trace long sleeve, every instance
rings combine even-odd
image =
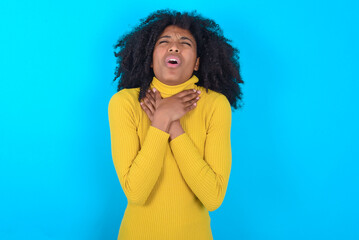
[[[203,158],[200,153],[186,132],[175,138],[170,142],[170,146],[182,174],[186,182],[193,192],[197,197],[209,211],[214,211],[220,206],[224,199],[230,175],[232,158],[231,157],[230,128],[231,130],[231,107],[226,97],[221,94],[216,99],[213,105],[212,115],[208,126]]]
[[[146,136],[141,147],[137,131],[134,105],[137,103],[131,99],[126,92],[121,91],[113,95],[109,103],[108,110],[111,138],[111,145],[113,162],[122,188],[129,202],[142,205],[146,202],[160,174],[165,156],[168,143],[169,134],[153,126],[149,126]]]

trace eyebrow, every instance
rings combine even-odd
[[[193,43],[193,42],[190,38],[183,36],[179,39],[184,40],[188,40]],[[162,38],[171,38],[171,36],[166,35],[161,37],[158,39],[158,40]]]

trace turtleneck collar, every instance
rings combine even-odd
[[[153,79],[151,83],[150,88],[155,88],[160,92],[162,97],[164,98],[169,97],[180,92],[184,90],[191,89],[197,89],[197,85],[195,85],[199,80],[194,74],[192,77],[185,82],[182,83],[177,85],[168,85],[163,83],[155,77],[153,77]]]

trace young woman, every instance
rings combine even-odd
[[[154,13],[142,20],[140,25],[131,32],[121,37],[115,46],[119,51],[115,54],[118,63],[115,80],[119,77],[118,92],[113,95],[109,103],[109,118],[113,161],[120,183],[128,201],[127,207],[121,223],[118,239],[124,240],[147,239],[172,239],[189,239],[204,240],[213,239],[210,224],[209,211],[215,211],[221,204],[225,196],[231,169],[231,145],[230,140],[231,118],[231,105],[236,109],[242,94],[239,84],[243,82],[239,72],[238,51],[230,45],[217,24],[212,20],[203,18],[195,12],[191,13],[162,10]]]

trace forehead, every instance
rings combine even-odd
[[[185,29],[179,27],[174,25],[170,25],[169,27],[168,25],[160,35],[159,38],[163,36],[175,37],[179,38],[183,37],[187,37],[194,41],[195,41],[195,39],[189,30]]]

